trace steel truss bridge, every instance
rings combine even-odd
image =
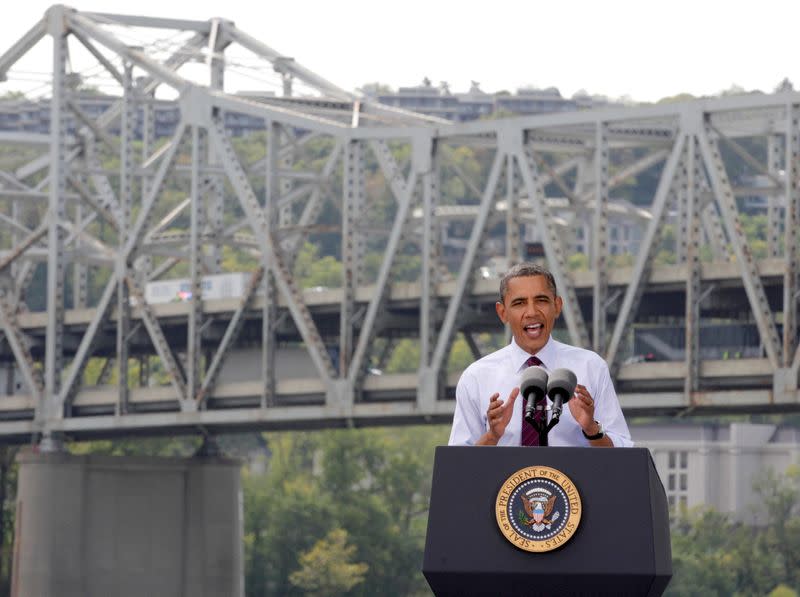
[[[1,80],[41,42],[52,46],[50,133],[0,132],[0,358],[5,364],[6,395],[0,396],[0,434],[8,441],[177,431],[394,424],[449,420],[457,372],[446,370],[453,341],[462,336],[476,357],[486,351],[486,332],[499,332],[494,310],[498,281],[478,274],[489,258],[519,261],[532,240],[537,242],[565,300],[560,335],[607,357],[628,415],[798,410],[798,212],[800,208],[800,93],[746,95],[691,102],[456,123],[388,108],[339,88],[225,20],[193,21],[79,12],[56,5],[0,57]],[[341,281],[332,288],[301,289],[292,271],[305,240],[340,237]],[[661,321],[684,330],[679,358],[653,362],[629,362],[632,329]],[[699,338],[708,322],[745,323],[758,329],[755,351],[735,360],[706,355]],[[118,89],[112,106],[97,117],[78,105],[73,66],[83,55]],[[273,77],[283,94],[237,95],[224,92],[226,78],[239,64],[243,52],[263,77]],[[757,193],[764,198],[768,233],[766,252],[757,260],[743,230],[739,199]],[[203,299],[203,276],[229,271],[231,255],[248,264],[249,282],[239,296]],[[640,225],[639,248],[623,267],[612,253],[612,223],[620,219]],[[193,300],[174,303],[147,302],[146,289],[154,280],[187,277]],[[376,374],[404,337],[419,347],[419,370],[410,374]],[[233,116],[263,123],[263,130],[247,139],[261,151],[248,153],[226,124]],[[155,137],[156,109],[167,101],[179,109],[180,121],[170,138]],[[656,181],[636,205],[614,197],[647,173]],[[589,270],[572,270],[568,265],[579,225],[589,257]],[[733,160],[763,182],[757,190],[728,175]],[[33,310],[37,274],[46,276],[44,310]],[[658,259],[667,242],[675,263]],[[419,270],[410,278],[401,271],[411,262]],[[292,362],[305,364],[300,373],[287,373]],[[461,230],[457,249],[449,230]]]

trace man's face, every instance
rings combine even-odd
[[[531,354],[536,354],[548,341],[556,320],[561,313],[562,299],[554,295],[544,276],[535,276],[515,277],[508,281],[506,294],[503,303],[496,303],[496,311],[502,322],[510,325],[515,341],[522,349]]]

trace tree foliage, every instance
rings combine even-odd
[[[300,554],[299,558],[300,568],[289,575],[291,584],[304,591],[308,597],[333,597],[346,594],[354,587],[363,582],[369,566],[363,562],[351,563],[356,550],[355,546],[348,544],[348,532],[339,528],[331,530],[326,537],[320,540],[308,551]]]
[[[295,262],[294,276],[300,281],[301,287],[306,288],[321,287],[336,288],[342,286],[342,264],[335,257],[328,255],[324,257],[320,256],[320,248],[306,241],[301,249]]]
[[[715,595],[741,597],[756,595],[791,596],[800,588],[800,468],[793,466],[781,476],[768,469],[753,481],[758,498],[749,520],[738,521],[727,515],[708,510],[678,513],[673,523],[672,544],[674,577],[665,595],[686,597]]]
[[[270,454],[267,470],[262,474],[244,472],[246,580],[247,595],[253,597],[308,595],[343,595],[366,596],[386,594],[386,587],[391,586],[395,595],[411,595],[425,587],[420,571],[431,479],[434,446],[447,442],[447,428],[429,425],[417,428],[349,430],[303,433],[275,433],[267,436]],[[349,587],[341,580],[349,576],[361,580]],[[314,572],[328,579],[314,579]]]

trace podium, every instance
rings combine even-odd
[[[648,450],[641,448],[479,447],[440,447],[436,449],[423,570],[423,574],[437,597],[500,596],[661,596],[672,575],[667,498]],[[573,502],[574,508],[551,506],[551,518],[557,520],[559,511],[565,514],[554,525],[564,525],[566,515],[572,516],[572,534],[550,551],[528,551],[532,546],[543,546],[545,542],[527,542],[524,549],[513,543],[513,538],[523,543],[508,523],[518,516],[530,523],[534,521],[519,512],[500,523],[501,495],[526,476],[517,472],[545,470],[555,479],[554,471],[562,473],[577,491],[581,503]],[[508,496],[507,504],[520,502],[527,484]],[[563,490],[551,483],[558,494]]]

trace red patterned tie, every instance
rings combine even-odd
[[[522,423],[521,446],[540,446],[538,431],[524,418],[525,406],[523,402],[522,415]],[[542,361],[537,356],[532,356],[525,362],[524,367],[537,366],[543,365]],[[543,422],[545,415],[544,409],[535,411],[535,419],[537,423]]]

